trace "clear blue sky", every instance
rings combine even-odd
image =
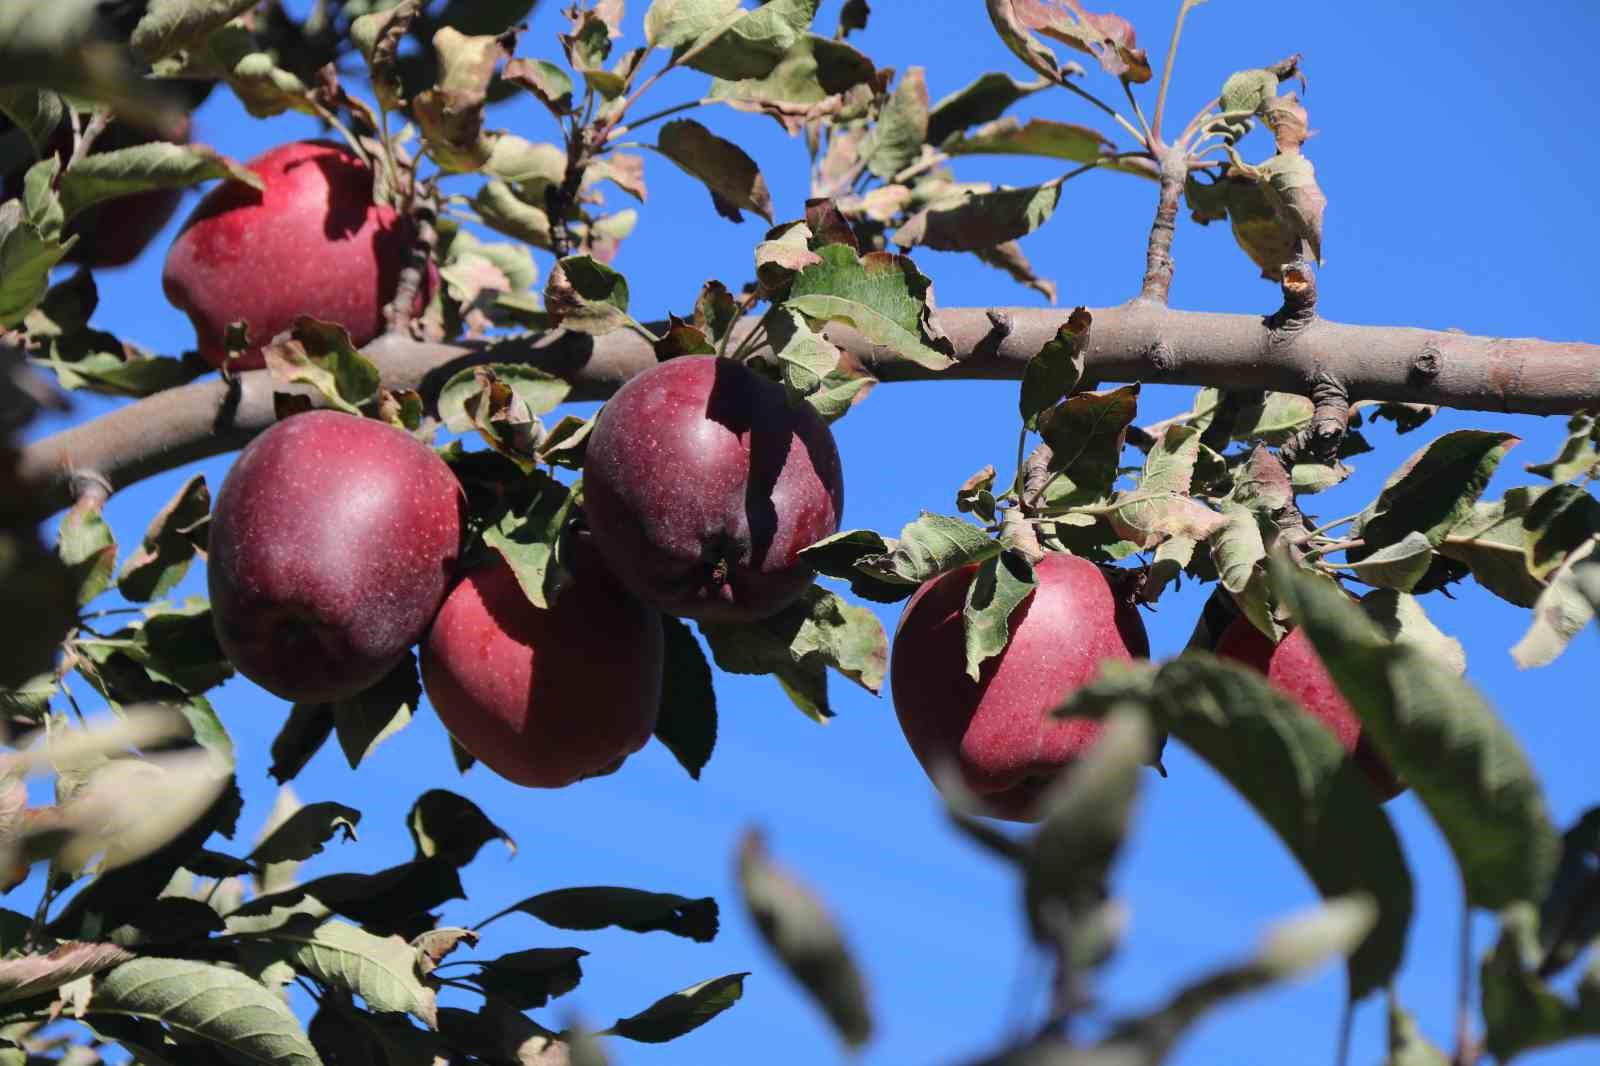
[[[440,724],[426,712],[353,773],[331,743],[293,785],[304,801],[338,799],[364,811],[360,843],[332,846],[306,873],[378,868],[411,856],[403,819],[414,794],[433,785],[465,791],[518,839],[517,857],[488,847],[463,876],[471,900],[446,907],[447,924],[468,924],[532,893],[569,885],[618,883],[720,899],[724,933],[708,946],[656,934],[565,934],[520,917],[499,922],[481,948],[489,954],[531,945],[588,947],[584,984],[543,1016],[558,1025],[570,1010],[602,1026],[669,991],[726,971],[753,970],[743,1003],[687,1039],[658,1047],[615,1042],[617,1062],[813,1064],[842,1057],[829,1030],[762,948],[736,903],[731,849],[744,826],[765,826],[776,855],[826,893],[866,968],[880,1029],[860,1061],[878,1066],[959,1061],[996,1046],[1031,1021],[1048,971],[1024,944],[1017,881],[945,826],[936,798],[901,737],[890,704],[836,683],[838,719],[821,729],[792,709],[772,680],[718,676],[720,743],[700,783],[691,782],[662,747],[652,744],[617,774],[558,792],[521,790],[478,768],[458,778]],[[1594,175],[1600,167],[1590,81],[1600,8],[1573,0],[1499,8],[1361,0],[1288,6],[1266,0],[1217,0],[1191,13],[1171,109],[1183,121],[1234,71],[1304,52],[1313,140],[1306,145],[1328,197],[1321,309],[1340,321],[1458,328],[1475,333],[1600,341],[1600,305],[1593,299]],[[1132,929],[1102,988],[1108,1011],[1155,1004],[1179,981],[1245,952],[1267,920],[1313,903],[1313,888],[1263,825],[1209,769],[1171,745],[1165,781],[1150,775],[1136,830],[1114,885],[1132,911]],[[1016,440],[1013,384],[886,385],[836,428],[847,477],[846,526],[895,531],[922,508],[949,511],[955,485],[988,461],[1006,470]],[[1564,827],[1597,798],[1589,757],[1600,741],[1594,698],[1595,631],[1583,632],[1565,657],[1543,671],[1517,672],[1507,652],[1528,617],[1469,584],[1425,601],[1435,621],[1466,644],[1470,676],[1502,710],[1538,766],[1556,819]],[[658,158],[648,159],[649,206],[620,257],[640,319],[688,310],[703,279],[743,282],[763,224],[717,218],[702,189]],[[1055,220],[1024,244],[1038,269],[1060,282],[1063,306],[1117,304],[1137,290],[1154,186],[1118,174],[1093,174],[1067,184]],[[1219,1012],[1196,1029],[1173,1060],[1186,1066],[1269,1066],[1332,1062],[1343,977],[1334,970]],[[924,65],[935,100],[989,69],[1027,75],[993,34],[977,0],[877,0],[861,47],[882,66]],[[1398,992],[1436,1042],[1451,1037],[1459,892],[1445,847],[1413,798],[1389,804],[1417,879],[1420,906]],[[1525,436],[1489,492],[1531,480],[1520,468],[1554,453],[1561,421],[1446,415],[1398,443],[1386,426],[1370,433],[1379,453],[1356,459],[1357,476],[1306,507],[1326,517],[1357,511],[1402,456],[1434,435],[1466,424],[1506,428]],[[1175,306],[1263,314],[1278,301],[1221,227],[1179,226]],[[186,320],[160,298],[160,257],[169,234],[134,268],[102,276],[99,326],[172,353],[193,342]],[[248,837],[272,804],[267,749],[289,707],[238,679],[214,695],[239,748]],[[806,194],[804,149],[765,118],[705,107],[695,117],[744,146],[763,166],[780,219],[798,216]],[[249,121],[222,90],[197,114],[197,136],[239,159],[314,131],[302,117]],[[1037,305],[1039,299],[990,269],[951,254],[917,253],[943,305]],[[125,550],[189,472],[171,473],[117,496],[107,508]],[[1146,616],[1156,656],[1179,651],[1204,595],[1189,587]],[[1176,0],[1120,0],[1154,60],[1164,51]],[[958,174],[1020,185],[1058,172],[1029,160],[973,159]],[[1354,1063],[1380,1059],[1384,1017],[1376,998],[1358,1011]],[[556,59],[557,3],[544,3],[518,54]],[[1040,94],[1017,111],[1090,123],[1094,113],[1065,94]],[[665,107],[703,92],[704,76],[685,72],[652,89],[652,103]],[[555,136],[547,117],[519,105],[496,120],[536,140]],[[1531,1066],[1592,1062],[1600,1042],[1521,1058]],[[1142,421],[1188,406],[1186,392],[1148,388]],[[632,0],[627,27],[636,40],[645,3]],[[105,404],[86,397],[69,417],[88,418]],[[215,492],[227,460],[202,464]],[[832,29],[839,3],[828,0],[818,24]],[[1116,84],[1094,73],[1089,81],[1111,99]],[[1477,947],[1488,946],[1492,923],[1479,921]],[[181,591],[204,592],[198,572]],[[1267,154],[1259,133],[1246,154]],[[879,612],[892,632],[897,606]]]

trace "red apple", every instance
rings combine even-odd
[[[1245,617],[1239,616],[1224,631],[1215,650],[1217,655],[1251,666],[1266,676],[1267,680],[1331,730],[1342,747],[1368,777],[1380,799],[1386,801],[1405,789],[1385,760],[1364,739],[1360,718],[1343,697],[1303,630],[1292,630],[1277,646]]]
[[[509,565],[495,552],[488,564],[467,574],[447,597],[424,643],[422,669],[427,695],[451,735],[469,752],[501,776],[522,786],[556,788],[612,770],[650,739],[659,713],[665,647],[661,617],[618,586],[589,547],[579,544],[574,581],[548,610],[529,602]]]
[[[226,326],[241,319],[248,324],[250,345],[234,366],[242,370],[262,367],[261,348],[303,314],[342,325],[357,346],[370,342],[384,330],[384,307],[393,297],[413,241],[413,226],[393,209],[373,203],[373,176],[367,164],[346,147],[321,140],[285,144],[254,158],[246,165],[266,183],[264,193],[238,182],[226,182],[211,190],[201,201],[170,248],[162,281],[169,302],[189,315],[196,331],[200,354],[214,367],[223,365]],[[418,294],[417,314],[425,308],[427,292]]]
[[[1103,726],[1087,719],[1053,719],[1048,713],[1081,686],[1095,678],[1104,662],[1148,657],[1149,645],[1143,622],[1131,600],[1117,596],[1099,567],[1085,558],[1053,552],[1035,566],[1038,586],[1014,611],[1009,620],[1010,640],[1001,654],[984,662],[976,683],[965,673],[964,602],[977,567],[970,566],[941,575],[918,588],[900,617],[891,655],[891,684],[896,713],[913,752],[930,776],[953,763],[966,787],[980,797],[993,816],[1033,821],[1038,797],[1057,773],[1083,753],[1098,737]]]
[[[243,450],[218,492],[209,531],[208,582],[220,646],[242,674],[284,699],[321,703],[353,696],[382,678],[424,634],[442,601],[454,571],[462,534],[462,491],[452,472],[432,450],[401,430],[377,421],[329,411],[312,411],[278,422]]]
[[[67,255],[66,261],[98,269],[126,266],[140,255],[176,212],[182,198],[182,189],[160,189],[130,195],[90,206],[73,217],[65,227],[65,235],[79,238]],[[164,139],[125,122],[111,121],[95,141],[90,154],[133,147],[163,139],[179,144],[189,143],[192,125],[186,115],[177,131]],[[65,162],[72,155],[73,139],[70,125],[64,123],[48,142],[47,149]],[[0,191],[0,201],[22,195],[26,165],[7,175]]]
[[[666,361],[629,380],[602,409],[588,443],[584,468],[584,505],[597,546],[618,578],[645,602],[667,613],[718,622],[750,621],[771,615],[792,601],[811,583],[815,572],[799,557],[800,550],[837,531],[843,507],[843,478],[831,431],[808,404],[790,401],[785,389],[733,360],[700,355]]]

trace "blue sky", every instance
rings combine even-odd
[[[589,949],[583,984],[545,1016],[557,1025],[572,1011],[602,1026],[703,977],[751,969],[743,1003],[686,1039],[662,1047],[616,1043],[614,1059],[627,1063],[819,1063],[843,1057],[825,1024],[763,950],[735,899],[732,850],[743,827],[765,826],[775,855],[827,895],[870,980],[879,1033],[859,1059],[871,1065],[954,1062],[993,1048],[1032,1022],[1048,971],[1025,945],[1016,879],[949,829],[887,703],[836,683],[837,719],[819,728],[791,708],[773,681],[718,675],[719,747],[698,784],[657,744],[645,748],[620,773],[556,792],[521,790],[478,768],[458,778],[440,724],[426,712],[354,773],[330,744],[293,784],[303,801],[337,799],[364,811],[360,842],[330,847],[306,872],[377,868],[411,857],[403,817],[415,793],[436,785],[467,793],[519,841],[515,859],[491,846],[464,873],[469,900],[446,907],[447,924],[468,924],[532,893],[568,885],[623,884],[720,899],[724,933],[708,946],[656,934],[565,934],[517,916],[493,926],[482,951],[572,944]],[[1593,177],[1600,165],[1588,80],[1600,9],[1581,2],[1523,4],[1523,18],[1455,5],[1398,5],[1376,0],[1290,6],[1259,0],[1215,0],[1191,13],[1170,106],[1180,124],[1234,71],[1303,52],[1314,138],[1306,145],[1328,197],[1320,309],[1339,321],[1459,328],[1474,333],[1600,341],[1600,306],[1592,297]],[[1154,1005],[1179,981],[1248,951],[1266,921],[1314,902],[1312,886],[1242,801],[1200,762],[1169,745],[1166,780],[1149,775],[1136,828],[1114,886],[1133,913],[1131,931],[1101,990],[1108,1012]],[[1015,446],[1015,386],[999,382],[883,386],[835,429],[846,470],[846,525],[893,532],[923,509],[948,511],[959,481],[989,461],[1006,470]],[[1528,617],[1469,584],[1425,600],[1433,619],[1466,645],[1470,677],[1501,709],[1539,768],[1555,819],[1564,827],[1596,799],[1587,757],[1600,739],[1593,684],[1596,633],[1587,630],[1554,666],[1520,673],[1507,655]],[[717,218],[701,188],[657,157],[648,159],[650,201],[616,265],[627,274],[639,319],[687,311],[705,278],[742,283],[764,225]],[[1066,185],[1055,219],[1024,245],[1038,269],[1061,284],[1062,306],[1117,304],[1137,291],[1154,187],[1119,174],[1090,174]],[[1197,1027],[1173,1060],[1186,1066],[1262,1066],[1332,1062],[1343,977],[1333,969],[1219,1012]],[[1445,847],[1414,798],[1389,804],[1418,883],[1420,906],[1397,991],[1436,1042],[1452,1035],[1459,887]],[[989,69],[1027,75],[994,35],[977,0],[876,0],[868,33],[853,39],[882,66],[923,65],[935,100]],[[1525,436],[1489,492],[1532,480],[1520,467],[1554,454],[1562,420],[1444,415],[1400,442],[1386,426],[1369,432],[1379,452],[1355,459],[1356,477],[1306,508],[1328,518],[1360,509],[1393,466],[1432,436],[1463,425],[1507,429]],[[1263,314],[1278,301],[1221,227],[1185,224],[1177,233],[1175,306]],[[160,298],[160,257],[169,233],[133,268],[102,276],[98,325],[172,353],[193,342],[187,321]],[[238,679],[214,695],[239,748],[247,835],[265,819],[273,797],[266,750],[289,707]],[[798,217],[806,193],[804,148],[762,117],[703,107],[694,117],[742,145],[763,167],[780,218]],[[220,91],[196,116],[197,137],[240,159],[315,130],[298,116],[252,122]],[[1040,299],[989,268],[952,254],[917,253],[943,305],[1038,305]],[[107,509],[125,549],[191,470],[157,477],[114,498]],[[1146,616],[1154,655],[1175,654],[1186,641],[1205,591],[1189,586]],[[1132,21],[1154,61],[1163,53],[1176,2],[1125,0],[1114,9]],[[1021,184],[1057,174],[1045,162],[981,158],[961,162],[959,176]],[[1384,1010],[1375,999],[1358,1010],[1353,1063],[1381,1058]],[[544,4],[517,54],[556,59],[557,4]],[[1092,123],[1095,113],[1073,97],[1042,93],[1015,112]],[[652,89],[650,104],[664,107],[700,95],[705,77],[685,71]],[[546,116],[519,104],[494,120],[535,140],[556,135]],[[1148,388],[1141,422],[1188,407],[1187,391]],[[1532,1066],[1590,1062],[1599,1043],[1522,1057]],[[68,419],[88,418],[107,404],[83,398]],[[626,27],[635,41],[645,4],[633,0]],[[201,464],[215,492],[228,463]],[[1088,84],[1112,99],[1116,84],[1094,73]],[[1493,923],[1479,919],[1475,943],[1487,948]],[[839,4],[829,0],[818,23],[831,29]],[[1259,133],[1245,154],[1269,153]],[[880,610],[891,632],[898,608]],[[183,590],[204,591],[198,571]]]

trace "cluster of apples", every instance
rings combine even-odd
[[[831,432],[808,405],[791,403],[782,387],[730,359],[685,356],[661,364],[627,382],[603,409],[589,440],[583,472],[585,523],[566,552],[575,580],[548,609],[533,606],[503,558],[457,573],[466,520],[460,484],[434,450],[387,424],[331,412],[308,412],[280,422],[244,450],[218,493],[210,538],[209,584],[220,642],[240,672],[281,697],[314,703],[349,699],[385,677],[420,643],[424,686],[443,722],[461,745],[500,775],[525,786],[556,787],[613,770],[651,737],[658,714],[664,655],[661,613],[725,624],[757,622],[791,604],[815,576],[798,552],[838,529],[843,507],[843,475]],[[1097,723],[1049,718],[1047,712],[1111,661],[1148,657],[1148,638],[1137,610],[1087,559],[1052,553],[1037,566],[1038,587],[1011,615],[1009,645],[972,680],[964,673],[963,609],[974,566],[927,581],[905,606],[893,644],[891,691],[910,748],[931,774],[951,763],[997,817],[1029,819],[1042,788],[1098,738]],[[413,234],[407,221],[372,199],[372,175],[361,159],[335,143],[312,141],[280,146],[249,162],[265,191],[228,183],[206,196],[170,249],[163,278],[168,296],[194,323],[202,356],[221,366],[229,322],[246,322],[250,344],[233,359],[238,370],[261,366],[261,346],[304,314],[340,323],[358,345],[378,336]],[[1330,728],[1387,797],[1399,789],[1393,776],[1360,740],[1360,724],[1301,634],[1275,646],[1242,618],[1224,635],[1217,652],[1258,668]]]

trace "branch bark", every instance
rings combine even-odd
[[[1600,344],[1482,337],[1447,331],[1341,324],[1318,318],[1293,331],[1275,327],[1272,318],[1175,310],[1139,300],[1125,306],[1095,310],[1092,337],[1086,356],[1085,380],[1213,386],[1231,390],[1264,389],[1310,395],[1320,376],[1334,375],[1351,399],[1410,401],[1470,410],[1559,415],[1600,404]],[[274,421],[272,393],[287,390],[264,370],[240,374],[235,388],[213,378],[159,393],[32,444],[21,455],[21,476],[29,494],[23,511],[40,519],[71,505],[74,485],[95,476],[117,489],[200,459],[238,449]],[[477,363],[506,362],[532,364],[571,380],[574,400],[601,400],[656,361],[651,346],[631,331],[618,331],[599,338],[560,332],[473,346],[429,343],[388,335],[366,347],[389,389],[416,388],[431,405],[441,384],[457,371]],[[828,326],[827,336],[881,380],[1019,380],[1026,362],[1053,337],[1067,310],[1009,308],[1010,331],[996,330],[986,308],[942,309],[938,318],[960,361],[942,373],[930,372],[881,348],[845,326]],[[749,317],[735,327],[740,337],[758,321]]]

